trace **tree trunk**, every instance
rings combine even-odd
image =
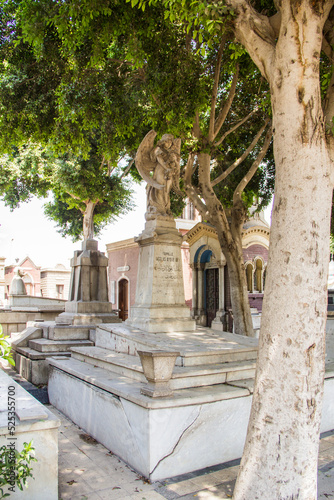
[[[263,306],[256,377],[252,409],[244,453],[234,493],[234,500],[275,499],[315,500],[317,496],[317,462],[323,390],[328,261],[329,257],[329,232],[332,194],[331,167],[326,144],[320,98],[318,61],[320,52],[322,28],[321,21],[309,2],[297,2],[288,6],[286,1],[281,12],[282,22],[269,77],[271,86],[274,134],[274,150],[276,169],[275,198],[272,220],[268,268]]]
[[[235,333],[249,336],[253,336],[254,334],[246,281],[243,255],[242,248],[236,248],[234,253],[222,248],[222,250],[226,258],[228,269],[228,274],[230,282],[231,300],[232,306],[234,331]]]
[[[94,237],[94,210],[96,205],[97,204],[91,201],[86,202],[86,208],[84,213],[83,216],[83,232],[84,240],[91,239],[95,238]]]
[[[226,258],[228,267],[230,283],[231,299],[235,333],[247,336],[253,336],[254,334],[247,289],[242,246],[241,230],[244,222],[244,209],[240,207],[232,209],[232,220],[229,225],[226,214],[222,205],[216,196],[211,186],[210,177],[210,166],[211,156],[208,154],[202,153],[198,155],[200,189],[208,211],[206,217],[215,228],[217,232],[221,248]]]

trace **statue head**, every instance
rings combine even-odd
[[[165,148],[165,149],[169,149],[173,144],[174,136],[171,134],[164,134],[161,138],[157,143],[157,146],[161,146]]]

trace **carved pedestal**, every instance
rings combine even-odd
[[[56,320],[57,323],[71,323],[74,317],[80,320],[80,315],[85,316],[89,315],[92,323],[101,322],[103,316],[115,315],[112,310],[112,305],[108,300],[107,268],[108,260],[104,254],[98,250],[98,242],[94,240],[85,240],[82,244],[82,250],[75,251],[74,256],[71,260],[71,277],[69,299],[66,303],[65,308],[65,313],[61,314]]]
[[[135,305],[131,307],[130,318],[125,322],[131,327],[137,327],[150,333],[155,333],[185,331],[194,331],[196,327],[195,322],[190,316],[190,310],[185,304],[181,251],[182,235],[177,231],[174,219],[163,218],[146,221],[145,229],[136,240],[140,247],[138,274]]]
[[[180,354],[180,352],[160,351],[137,351],[140,358],[145,376],[148,382],[148,384],[141,389],[141,394],[151,397],[163,397],[172,396],[173,392],[169,386],[169,382],[172,376],[173,371],[176,359]]]

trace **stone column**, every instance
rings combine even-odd
[[[146,222],[144,232],[136,239],[140,248],[135,305],[131,307],[130,316],[126,322],[129,327],[136,327],[150,333],[156,333],[180,331],[195,331],[195,321],[191,319],[189,309],[185,304],[181,252],[182,236],[178,231],[174,220],[166,217],[157,218]]]
[[[197,267],[195,263],[192,263],[190,266],[192,270],[192,318],[195,319],[198,313],[198,271]]]
[[[197,272],[198,280],[197,295],[198,299],[197,304],[198,305],[197,312],[197,324],[204,326],[206,326],[207,322],[207,318],[206,313],[204,309],[204,270],[205,264],[199,263],[197,263]]]
[[[223,331],[226,323],[225,315],[225,311],[224,280],[224,266],[226,265],[226,261],[217,261],[219,272],[219,308],[216,314],[215,318],[212,322],[211,329],[218,331]]]

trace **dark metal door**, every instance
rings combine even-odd
[[[125,321],[128,317],[128,281],[125,279],[123,279],[119,281],[119,318],[123,321]]]
[[[207,323],[210,328],[212,322],[216,316],[217,311],[219,308],[219,270],[216,268],[212,269],[208,269],[206,272],[206,301]]]

